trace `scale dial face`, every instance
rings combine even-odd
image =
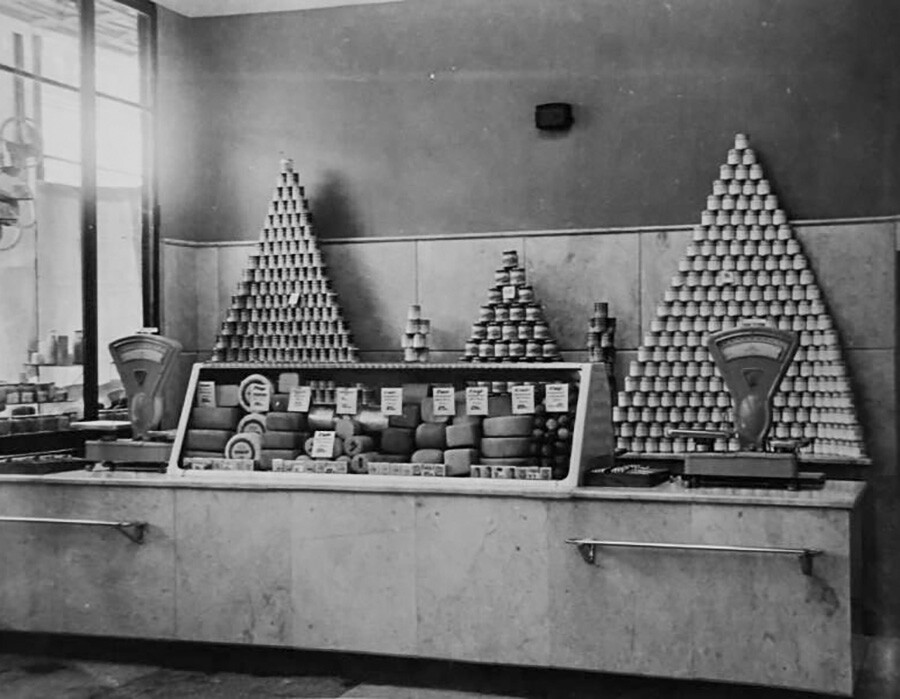
[[[741,448],[749,450],[763,450],[766,436],[771,426],[771,408],[772,398],[781,382],[796,352],[799,341],[796,333],[763,326],[757,327],[749,326],[724,331],[711,335],[708,341],[709,351],[720,372],[733,400],[734,423]]]

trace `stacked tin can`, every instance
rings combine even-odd
[[[595,302],[589,324],[586,340],[589,361],[593,363],[603,363],[606,367],[610,388],[615,398],[616,392],[615,363],[615,342],[616,318],[609,316],[608,302]]]
[[[773,426],[769,436],[778,439],[812,438],[813,442],[802,453],[854,459],[865,457],[865,448],[837,332],[804,252],[745,135],[738,134],[713,186],[687,251],[630,367],[614,411],[619,448],[638,453],[681,453],[701,447],[682,439],[665,437],[666,428],[733,431],[731,398],[710,356],[706,345],[708,334],[748,323],[762,323],[799,333],[799,349],[773,401]],[[720,440],[713,449],[737,451],[737,440]]]
[[[357,351],[327,275],[327,270],[312,230],[312,218],[303,188],[290,160],[284,160],[259,241],[244,270],[213,349],[212,361],[311,362],[345,362],[357,360]]]
[[[430,320],[421,317],[421,307],[417,304],[412,304],[408,310],[404,334],[401,337],[401,345],[404,351],[404,362],[427,362],[429,355],[428,341],[430,334]]]
[[[536,301],[533,288],[527,283],[525,270],[519,264],[517,251],[503,251],[501,267],[494,272],[495,284],[489,289],[487,303],[481,306],[478,321],[473,325],[471,337],[466,341],[462,362],[549,362],[561,360],[561,356],[558,344],[552,335],[541,304]]]

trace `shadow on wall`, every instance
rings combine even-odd
[[[317,238],[324,240],[328,239],[350,237],[363,237],[363,229],[358,215],[353,205],[347,184],[338,173],[326,170],[322,184],[318,188],[317,195],[310,201],[310,208],[313,214],[314,230]]]

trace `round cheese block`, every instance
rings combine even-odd
[[[384,431],[389,425],[389,419],[380,410],[380,408],[372,407],[363,407],[360,411],[356,418],[361,426],[364,433],[376,433]]]
[[[243,417],[238,424],[237,431],[239,433],[248,433],[263,434],[266,430],[266,420],[264,416],[258,414],[250,413]]]
[[[264,450],[300,450],[308,437],[308,433],[300,432],[274,431],[270,430],[261,435],[261,445]]]
[[[226,384],[224,385],[216,384],[215,393],[217,407],[238,407],[240,404],[240,386]]]
[[[345,440],[356,435],[361,434],[362,430],[362,427],[358,420],[348,416],[343,416],[336,420],[334,430],[340,438]]]
[[[426,448],[417,450],[411,455],[410,460],[413,463],[444,464],[444,452],[439,449]]]
[[[265,427],[267,431],[286,431],[293,432],[306,430],[308,424],[306,414],[295,412],[280,412],[269,412],[265,417]]]
[[[334,440],[332,453],[330,458],[334,459],[343,453],[344,449],[342,438],[336,436]],[[312,451],[315,438],[311,437],[306,440],[304,447],[304,450],[307,455],[313,456]],[[324,458],[322,457],[312,457],[315,458]]]
[[[365,452],[370,452],[374,451],[375,441],[371,436],[365,435],[349,436],[344,442],[344,447],[345,453],[349,456],[355,456]]]
[[[419,403],[428,396],[430,385],[425,383],[408,383],[402,385],[403,395],[404,402],[413,403]]]
[[[449,422],[451,416],[434,416],[434,405],[432,397],[425,397],[420,404],[422,421],[432,423],[438,423],[443,424]]]
[[[524,457],[530,455],[532,442],[530,437],[483,437],[480,444],[480,449],[483,456],[489,458],[507,458]]]
[[[266,377],[260,374],[251,374],[242,381],[239,388],[239,404],[248,412],[267,412],[269,405],[258,405],[253,399],[254,395],[264,392],[268,392],[270,398],[274,391],[271,381]]]
[[[480,441],[482,434],[482,429],[480,423],[471,423],[467,424],[454,424],[447,427],[446,432],[446,443],[448,448],[453,449],[461,447],[469,447],[476,446]]]
[[[270,410],[278,412],[286,412],[289,404],[289,394],[285,393],[277,393],[272,395],[270,403]]]
[[[485,418],[482,425],[484,437],[502,437],[531,436],[533,428],[533,416],[529,415],[509,415],[511,416],[491,417]]]
[[[416,428],[415,435],[415,439],[416,447],[420,449],[444,449],[446,446],[446,427],[442,424],[424,422]]]
[[[470,473],[472,464],[478,463],[478,451],[470,448],[461,448],[459,449],[449,449],[444,451],[444,463],[447,468],[447,475],[451,476],[466,475]]]
[[[488,412],[491,417],[512,415],[512,402],[510,394],[501,394],[499,395],[492,395],[488,397]]]
[[[190,429],[186,431],[185,442],[185,448],[192,451],[199,451],[216,452],[221,456],[225,449],[226,445],[233,434],[230,430],[194,429]]]
[[[311,432],[316,430],[326,431],[334,429],[335,421],[335,412],[333,406],[317,405],[311,405],[308,415],[308,426]]]
[[[464,425],[475,424],[480,425],[484,418],[483,416],[477,415],[457,414],[452,418],[451,423],[454,425]]]
[[[299,385],[299,374],[294,372],[287,372],[279,374],[277,386],[279,394],[289,394],[291,389],[292,388]]]
[[[419,403],[405,403],[402,407],[402,415],[392,415],[388,417],[390,427],[398,427],[414,429],[421,421],[421,407]]]
[[[381,433],[381,452],[388,454],[409,454],[413,451],[414,443],[414,431],[410,429],[400,428],[388,428]]]
[[[261,435],[254,433],[240,433],[235,435],[229,440],[225,447],[225,454],[226,458],[235,459],[259,460],[261,449]]]
[[[196,407],[191,409],[190,425],[192,429],[202,429],[225,430],[234,431],[240,419],[241,412],[238,408],[232,407]]]

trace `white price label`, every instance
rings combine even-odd
[[[455,416],[455,391],[453,387],[433,387],[433,411],[435,416]]]
[[[271,395],[270,386],[269,382],[261,383],[253,383],[248,386],[246,395],[250,412],[268,412],[270,409]]]
[[[488,387],[466,387],[466,411],[467,415],[488,415]]]
[[[512,387],[512,410],[513,414],[533,414],[535,411],[534,385],[517,385]]]
[[[336,413],[343,415],[355,415],[358,411],[358,388],[348,388],[344,387],[336,389]]]
[[[290,390],[287,412],[300,412],[304,413],[308,412],[311,404],[312,391],[310,386],[293,386]]]
[[[214,381],[199,381],[197,385],[197,390],[196,394],[197,398],[197,405],[204,407],[216,407],[216,385]]]
[[[313,443],[310,455],[314,458],[332,459],[334,455],[335,431],[315,431],[313,439]]]
[[[568,384],[562,383],[560,384],[548,384],[545,388],[545,404],[547,412],[564,413],[568,411],[569,397]]]
[[[292,307],[298,305],[300,298],[300,292],[294,291],[296,292],[291,293],[288,300],[288,305]]]
[[[403,397],[403,391],[402,387],[381,388],[381,412],[385,415],[402,415]]]
[[[511,285],[507,285],[502,287],[502,297],[505,302],[510,302],[516,300],[517,294],[517,287]]]

